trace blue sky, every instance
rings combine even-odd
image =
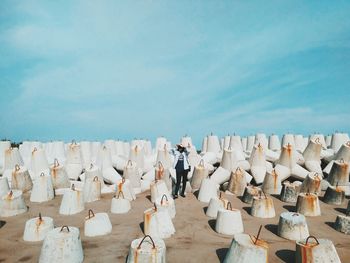
[[[261,132],[282,134],[288,132],[308,134],[315,132],[330,133],[336,130],[349,132],[350,102],[350,1],[41,1],[5,1],[0,1],[0,135],[16,141],[28,139],[49,140],[55,139],[72,140],[90,140],[148,138],[152,140],[161,134],[176,142],[183,134],[190,134],[199,147],[202,137],[212,132],[221,136],[234,132],[245,135]]]

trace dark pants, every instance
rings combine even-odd
[[[180,194],[184,195],[186,186],[188,171],[189,170],[176,170],[176,180],[175,193],[173,194],[177,195],[180,187],[181,181],[182,179],[182,193]]]

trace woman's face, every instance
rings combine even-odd
[[[181,153],[184,152],[184,148],[182,147],[178,147],[178,151]]]

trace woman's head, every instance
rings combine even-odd
[[[184,147],[180,144],[177,145],[177,150],[182,153],[183,151],[184,153],[185,148],[186,147]]]

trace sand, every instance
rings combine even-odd
[[[0,218],[0,262],[38,262],[42,242],[31,243],[23,241],[23,233],[26,220],[36,216],[41,212],[43,216],[49,216],[53,218],[56,226],[68,225],[80,228],[85,260],[83,262],[125,262],[131,241],[142,236],[143,211],[152,206],[149,197],[150,191],[137,195],[137,200],[132,202],[132,209],[129,213],[122,215],[114,215],[109,212],[112,194],[103,195],[102,200],[87,204],[84,211],[72,216],[61,216],[58,212],[62,196],[56,196],[54,200],[40,204],[29,202],[29,194],[25,194],[25,199],[29,208],[28,212],[14,217],[6,218]],[[180,197],[176,201],[177,214],[173,221],[176,229],[175,235],[165,241],[167,249],[167,262],[218,262],[222,261],[233,237],[218,234],[214,231],[215,220],[207,217],[204,212],[207,205],[198,201],[192,193],[185,198]],[[225,195],[232,203],[233,207],[241,209],[245,232],[251,234],[256,234],[260,225],[264,225],[260,237],[269,243],[269,262],[294,262],[295,242],[283,239],[277,236],[277,226],[280,213],[284,211],[294,211],[293,204],[284,203],[273,197],[277,217],[270,219],[258,219],[249,215],[250,206],[242,202],[239,198],[229,195]],[[322,216],[316,217],[307,217],[310,234],[320,238],[327,238],[333,241],[342,262],[350,262],[350,240],[349,236],[338,232],[331,227],[337,216],[335,215],[344,213],[348,200],[340,206],[334,206],[320,202],[321,206]],[[89,208],[96,212],[108,212],[113,226],[112,234],[101,237],[85,237],[83,229],[84,225],[84,219]]]

